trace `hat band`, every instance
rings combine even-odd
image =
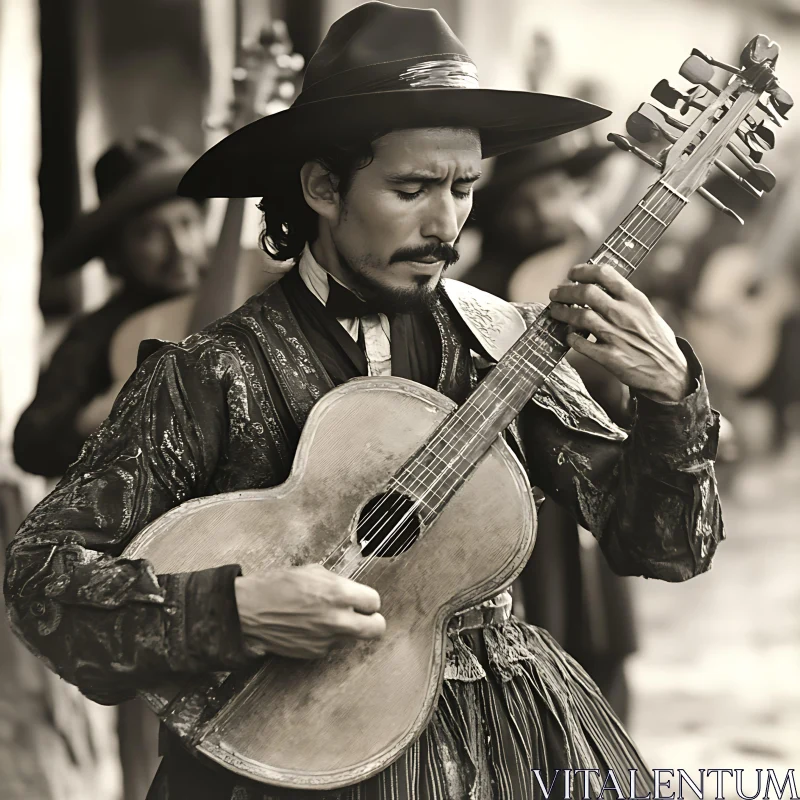
[[[459,54],[447,54],[446,58],[428,57],[424,60],[418,58],[377,64],[351,70],[320,81],[303,90],[295,101],[295,105],[348,95],[414,89],[454,88],[469,89],[479,89],[477,66],[468,58]]]
[[[410,67],[398,76],[398,81],[412,88],[479,88],[477,68],[473,62],[444,59],[423,62]]]

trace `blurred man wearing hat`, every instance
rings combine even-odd
[[[313,564],[241,576],[237,564],[188,573],[156,575],[147,563],[119,558],[124,546],[149,522],[190,497],[281,484],[289,474],[301,427],[315,401],[330,388],[360,375],[400,375],[463,402],[476,378],[473,353],[495,361],[508,326],[532,324],[538,307],[514,306],[465,285],[440,281],[472,205],[471,186],[480,174],[481,159],[582,127],[604,116],[604,110],[567,97],[479,89],[474,65],[438,12],[367,2],[336,21],[308,66],[302,93],[289,110],[257,121],[223,140],[189,169],[180,191],[194,197],[264,195],[265,245],[272,257],[296,261],[286,276],[236,311],[178,345],[167,344],[145,360],[58,489],[32,512],[9,551],[6,594],[14,627],[61,675],[101,702],[118,702],[142,687],[188,674],[200,676],[257,664],[269,652],[306,660],[324,655],[337,643],[382,636],[386,625],[375,590]],[[580,316],[590,329],[605,325],[598,344],[574,344],[607,363],[639,396],[639,419],[628,438],[585,393],[573,371],[561,365],[522,415],[522,445],[532,482],[563,503],[599,538],[616,571],[678,581],[707,570],[722,533],[712,465],[716,425],[699,366],[686,345],[679,345],[646,301],[618,276],[584,264],[571,274],[578,282],[557,292],[554,316],[577,324],[573,303],[598,310]],[[639,753],[590,679],[545,633],[510,616],[510,596],[504,592],[450,623],[446,677],[437,709],[427,729],[385,770],[348,789],[330,791],[280,790],[216,767],[187,750],[201,720],[188,706],[170,710],[169,748],[150,797],[261,800],[275,797],[400,798],[531,798],[563,768],[640,769],[642,792],[653,788]],[[610,343],[617,324],[625,324],[630,345]]]
[[[207,262],[203,209],[197,202],[176,195],[178,184],[192,159],[176,143],[151,131],[142,130],[131,143],[115,143],[96,163],[95,174],[100,203],[97,209],[80,217],[66,236],[45,254],[43,268],[52,274],[62,274],[78,268],[94,257],[102,256],[109,272],[120,280],[121,287],[104,307],[78,320],[61,343],[40,378],[36,396],[19,421],[15,433],[14,450],[17,463],[28,472],[58,478],[78,456],[86,438],[94,432],[110,411],[114,397],[107,394],[113,387],[108,353],[114,332],[127,318],[155,302],[196,289]]]
[[[593,143],[575,132],[529,147],[502,154],[496,159],[489,179],[475,194],[474,216],[481,234],[481,258],[464,276],[464,280],[480,289],[510,300],[509,281],[522,262],[536,254],[583,235],[586,227],[595,226],[590,212],[581,205],[579,181],[590,175],[610,154],[614,148]],[[547,300],[546,296],[526,299]]]

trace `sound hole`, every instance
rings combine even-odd
[[[386,493],[377,496],[368,502],[362,510],[357,527],[357,536],[363,555],[368,556],[389,557],[398,555],[406,551],[413,545],[420,533],[420,521],[413,501],[398,493]]]

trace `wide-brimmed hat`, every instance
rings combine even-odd
[[[320,146],[401,129],[424,127],[466,127],[479,129],[484,157],[505,153],[585,126],[609,115],[610,111],[573,98],[530,92],[479,88],[477,70],[465,49],[437,11],[396,7],[383,2],[367,2],[335,21],[307,68],[301,92],[289,109],[253,122],[227,137],[196,161],[181,183],[179,193],[195,197],[247,197],[264,195],[277,174],[289,174]]]
[[[45,251],[42,268],[52,274],[66,273],[101,255],[108,240],[131,215],[176,196],[179,183],[193,159],[177,142],[148,129],[141,129],[130,142],[116,142],[97,160],[94,171],[99,203],[95,210],[82,214],[63,237]]]
[[[590,138],[576,134],[567,135],[501,155],[495,159],[492,172],[485,184],[475,191],[476,208],[492,206],[506,196],[527,179],[555,171],[562,171],[572,177],[580,177],[588,174],[617,149],[612,145],[599,143]]]

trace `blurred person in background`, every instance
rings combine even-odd
[[[195,291],[208,264],[203,209],[196,201],[176,196],[177,184],[192,160],[175,141],[143,129],[131,141],[114,143],[98,160],[95,169],[99,208],[80,217],[65,237],[46,253],[47,267],[58,273],[78,268],[90,259],[101,255],[110,274],[119,279],[120,288],[102,308],[76,320],[40,377],[35,397],[16,425],[13,452],[18,465],[28,472],[54,478],[61,476],[78,456],[85,441],[108,415],[119,388],[118,378],[112,374],[112,340],[119,327],[137,313],[165,299]],[[158,720],[140,699],[120,704],[117,726],[126,800],[143,799],[157,767]]]
[[[463,280],[483,290],[517,302],[547,301],[548,291],[564,281],[569,268],[587,255],[600,224],[582,198],[593,177],[614,148],[569,135],[497,157],[488,183],[476,192],[475,216],[482,235],[481,259],[463,276]],[[630,593],[626,580],[613,574],[593,539],[565,509],[548,499],[540,510],[537,543],[532,557],[517,582],[517,601],[526,620],[549,631],[589,673],[624,722],[628,712],[628,687],[624,672],[624,661],[635,649],[635,629]],[[622,385],[590,360],[572,351],[569,357],[590,391],[618,425],[629,423]]]
[[[40,377],[34,400],[17,423],[13,451],[18,464],[29,473],[58,478],[78,456],[85,440],[108,415],[116,395],[110,361],[111,340],[121,324],[139,311],[159,301],[196,290],[208,263],[203,208],[195,201],[175,195],[179,180],[192,160],[177,143],[150,131],[140,131],[132,141],[115,143],[99,159],[94,169],[100,206],[79,218],[65,237],[46,253],[47,268],[59,273],[78,268],[92,258],[102,256],[109,273],[120,281],[120,288],[102,308],[76,320]]]

